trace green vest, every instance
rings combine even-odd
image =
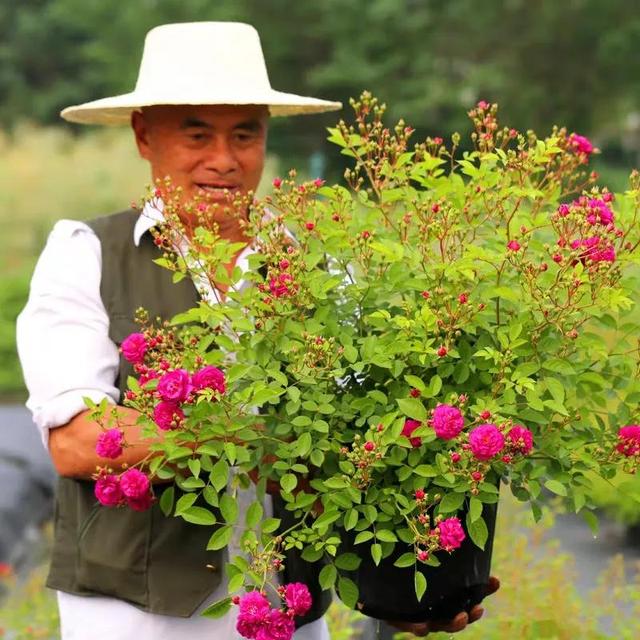
[[[181,518],[164,516],[156,503],[149,511],[137,512],[129,509],[100,507],[93,493],[94,482],[61,477],[57,486],[53,552],[47,587],[86,596],[103,595],[116,597],[149,612],[182,617],[191,616],[221,582],[226,552],[205,551],[213,528],[189,524]],[[132,319],[138,306],[147,309],[151,318],[169,319],[179,312],[198,304],[198,294],[189,278],[173,284],[171,272],[152,263],[159,253],[148,233],[143,236],[139,248],[133,244],[133,230],[138,214],[132,210],[88,222],[101,241],[102,261],[101,296],[110,322],[109,336],[118,345],[131,333],[139,329]],[[319,590],[318,573],[322,567],[320,563],[309,564],[301,560],[297,552],[287,552],[285,582],[304,581],[311,590],[314,603],[310,612],[298,622],[298,626],[317,619],[323,615],[330,602],[330,593]],[[131,365],[121,357],[116,385],[124,393],[128,376],[133,374]],[[280,497],[274,499],[274,510],[278,516],[284,515]],[[165,487],[155,485],[154,490],[158,499]]]

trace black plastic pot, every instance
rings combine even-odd
[[[358,607],[365,615],[383,620],[414,622],[422,622],[432,620],[449,620],[462,611],[469,611],[483,599],[489,578],[497,509],[497,504],[484,504],[483,516],[488,528],[488,538],[483,551],[467,536],[460,548],[451,553],[441,552],[437,554],[441,564],[437,568],[418,563],[419,570],[424,574],[427,582],[427,589],[421,601],[417,599],[414,587],[414,567],[400,568],[394,566],[394,562],[404,553],[412,549],[407,545],[397,542],[392,554],[384,558],[377,567],[370,556],[368,544],[354,545],[355,533],[343,532],[341,551],[354,553],[363,559],[357,570],[344,573],[356,583],[359,589]],[[461,517],[464,524],[464,512]]]

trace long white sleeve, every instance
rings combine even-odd
[[[88,397],[97,402],[106,397],[113,402],[117,401],[120,392],[114,385],[118,369],[119,357],[117,347],[108,336],[109,320],[100,296],[101,264],[101,247],[98,238],[85,223],[63,219],[55,225],[38,262],[32,278],[29,299],[17,322],[17,346],[29,395],[27,404],[47,446],[49,429],[66,424],[72,417],[85,409],[83,397]]]

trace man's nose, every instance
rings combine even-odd
[[[232,145],[226,138],[219,137],[215,137],[207,148],[204,163],[206,169],[223,175],[231,172],[238,168],[238,161]]]

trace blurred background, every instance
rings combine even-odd
[[[402,118],[416,129],[414,139],[468,132],[466,111],[480,99],[499,103],[502,124],[546,134],[555,123],[588,137],[603,151],[593,163],[603,183],[615,191],[624,190],[631,168],[640,164],[640,3],[616,0],[261,0],[0,0],[0,405],[0,591],[0,638],[55,638],[55,612],[42,587],[37,566],[44,552],[53,474],[26,413],[20,407],[26,396],[15,351],[14,323],[27,297],[29,276],[54,220],[65,218],[83,219],[124,209],[143,194],[148,178],[146,166],[137,156],[129,129],[82,127],[62,122],[57,115],[64,106],[129,91],[134,87],[145,31],[161,23],[203,20],[235,20],[253,23],[260,33],[273,87],[280,90],[344,101],[366,89],[388,104],[388,120]],[[598,540],[586,526],[564,516],[543,527],[532,527],[514,504],[504,506],[504,540],[527,539],[516,564],[509,565],[517,546],[506,545],[497,555],[506,584],[494,607],[491,620],[463,637],[508,638],[640,638],[638,584],[634,565],[640,558],[640,510],[612,496],[609,487],[603,487],[600,501],[606,514]],[[275,120],[270,129],[269,160],[264,183],[293,167],[308,176],[338,179],[344,168],[340,157],[325,140],[325,127],[350,114],[348,105],[343,113]],[[600,613],[585,598],[600,576],[605,594],[621,596],[620,608]],[[342,611],[335,612],[335,639],[357,637],[352,618]],[[534,584],[523,585],[522,564],[543,561]],[[537,539],[539,555],[532,560],[525,555]],[[524,602],[538,613],[518,609],[518,602]],[[591,631],[584,621],[600,616]],[[608,565],[619,551],[623,558]]]

